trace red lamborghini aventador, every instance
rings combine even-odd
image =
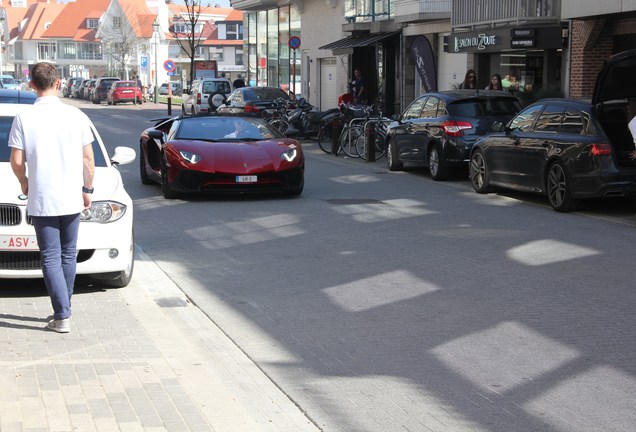
[[[161,120],[140,135],[140,175],[142,183],[147,184],[155,182],[161,184],[164,197],[170,199],[182,194],[197,193],[239,193],[281,191],[289,195],[301,195],[304,185],[304,155],[299,141],[286,137],[259,118],[213,115],[199,116],[185,116]]]

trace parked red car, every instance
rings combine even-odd
[[[107,95],[107,101],[108,105],[114,105],[121,102],[130,102],[134,104],[137,103],[141,104],[143,102],[142,91],[137,85],[136,81],[118,81],[113,83]]]

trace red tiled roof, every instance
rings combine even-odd
[[[118,0],[122,10],[131,26],[137,37],[142,38],[151,38],[153,33],[152,24],[156,18],[156,14],[153,14],[148,7],[145,0]]]
[[[7,26],[9,33],[9,39],[13,39],[19,35],[19,24],[27,15],[31,8],[29,7],[33,4],[37,2],[37,0],[27,0],[27,7],[16,7],[12,6],[10,2],[5,2],[7,3],[4,7],[6,14]]]
[[[102,16],[109,4],[109,0],[75,0],[77,1],[67,3],[62,11],[53,22],[49,28],[42,34],[46,38],[58,38],[71,39],[75,41],[94,41],[96,30],[87,28],[87,19],[98,19]]]
[[[243,11],[238,10],[234,9],[224,20],[225,21],[238,21],[242,22],[243,20]]]
[[[244,41],[240,39],[238,40],[213,39],[206,39],[208,40],[203,40],[202,39],[201,44],[205,46],[243,46]]]
[[[30,17],[26,26],[21,35],[23,39],[32,40],[40,40],[45,39],[43,35],[46,30],[45,25],[54,21],[66,5],[64,4],[39,2],[30,6],[27,15]]]

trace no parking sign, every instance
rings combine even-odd
[[[174,72],[176,69],[176,65],[174,61],[169,59],[170,60],[166,60],[163,65],[164,69],[168,72]]]

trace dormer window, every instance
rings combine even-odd
[[[86,27],[89,29],[97,29],[99,24],[99,20],[97,19],[91,18],[87,18],[86,23]]]

